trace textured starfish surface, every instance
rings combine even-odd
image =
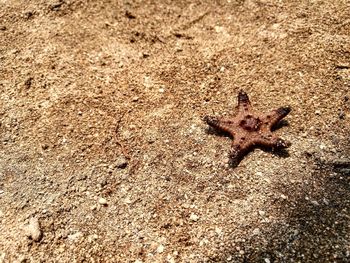
[[[274,149],[281,149],[289,147],[290,143],[276,136],[272,131],[273,127],[291,111],[291,107],[281,107],[266,114],[257,113],[253,111],[248,95],[243,91],[241,90],[238,95],[238,99],[237,114],[231,118],[220,118],[208,116],[204,116],[204,121],[209,125],[217,130],[226,132],[232,135],[233,139],[232,146],[229,156],[231,165],[237,165],[248,152],[253,148],[258,146],[262,147],[266,147]]]

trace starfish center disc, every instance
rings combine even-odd
[[[248,131],[256,131],[260,128],[261,124],[261,120],[258,118],[256,118],[251,115],[246,115],[244,118],[239,124],[242,128]]]

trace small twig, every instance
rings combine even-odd
[[[339,69],[349,69],[350,67],[349,65],[341,64],[339,64],[334,66],[336,67],[334,68]]]
[[[121,148],[121,150],[123,154],[126,157],[124,158],[130,159],[130,156],[127,149],[121,142],[118,138],[119,137],[118,134],[120,126],[120,124],[125,114],[125,112],[124,112],[117,122],[116,129],[115,127],[116,142]]]
[[[206,11],[195,18],[179,26],[170,32],[170,36],[169,34],[166,38],[168,38],[173,35],[174,36],[178,38],[191,39],[195,38],[194,37],[186,34],[186,33],[183,32],[190,28],[194,25],[199,22],[206,16],[209,14],[209,10]]]
[[[191,36],[187,35],[187,34],[176,31],[177,32],[172,32],[173,35],[178,38],[189,39],[187,40],[192,39],[195,37]]]
[[[181,30],[186,30],[193,26],[195,24],[202,20],[205,16],[209,14],[209,10],[207,10],[207,11],[203,13],[194,19],[186,23],[181,26],[180,27]]]

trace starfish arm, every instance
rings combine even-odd
[[[271,137],[265,136],[261,136],[257,138],[256,138],[254,142],[257,145],[261,145],[267,147],[269,147],[275,149],[279,149],[288,148],[291,144],[291,143],[280,138],[275,136],[269,136]]]
[[[249,152],[254,144],[254,142],[245,140],[244,137],[238,138],[239,137],[235,137],[231,145],[231,149],[229,153],[229,156],[231,164],[239,163],[243,156]]]
[[[270,129],[286,116],[288,115],[291,110],[292,109],[288,106],[286,107],[281,107],[267,114],[262,118],[266,121],[267,121],[268,125]]]
[[[243,157],[246,152],[244,149],[243,150],[239,144],[232,144],[231,150],[230,150],[229,154],[230,162],[233,163],[238,163],[242,157]]]
[[[205,122],[209,125],[214,128],[222,131],[227,132],[233,135],[232,128],[231,123],[232,125],[232,122],[227,120],[225,120],[218,118],[209,116],[205,116],[204,119]]]
[[[239,112],[246,112],[250,110],[251,108],[251,104],[248,96],[247,93],[242,90],[240,90],[238,96],[238,105],[237,107]]]

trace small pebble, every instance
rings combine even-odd
[[[118,168],[122,169],[126,168],[126,167],[128,163],[127,159],[123,156],[119,156],[116,160],[114,164],[116,168]]]
[[[203,246],[209,243],[210,242],[206,239],[204,239],[200,241],[199,244],[201,246]]]
[[[341,168],[343,169],[339,169],[339,172],[342,174],[346,175],[350,175],[350,169],[348,168]]]
[[[192,213],[190,217],[190,220],[195,222],[198,221],[199,217],[199,216],[193,213]]]
[[[96,234],[92,234],[94,235],[89,235],[87,239],[88,239],[89,242],[92,242],[98,239],[98,235]]]
[[[164,247],[161,243],[161,245],[159,245],[157,249],[157,253],[163,253],[164,249]]]
[[[329,201],[325,198],[323,198],[323,202],[327,205],[329,205]]]
[[[312,200],[311,203],[316,206],[319,206],[319,204],[316,200]]]
[[[222,233],[222,228],[218,227],[217,228],[216,226],[215,231],[218,235],[221,235]]]
[[[338,167],[340,168],[341,167],[345,167],[350,166],[350,159],[348,158],[341,158],[333,160],[333,162],[334,166],[338,168]]]
[[[345,116],[346,116],[344,111],[341,110],[338,114],[338,117],[343,120],[344,118],[345,120]]]
[[[266,212],[261,210],[258,211],[260,212],[258,212],[260,216],[265,216]]]
[[[175,259],[169,254],[167,256],[167,262],[170,263],[175,263]]]
[[[280,198],[281,196],[281,198],[286,200],[287,198],[288,200],[288,197],[282,194],[281,194]]]
[[[257,235],[260,234],[260,229],[259,228],[255,228],[253,231],[253,235]]]
[[[182,44],[177,43],[175,49],[176,52],[180,52],[184,50],[183,49],[181,45]]]
[[[69,240],[74,242],[75,241],[76,241],[82,237],[83,237],[83,234],[80,232],[76,232],[76,233],[68,235],[67,237]]]
[[[139,97],[137,96],[133,97],[132,100],[133,102],[137,102],[139,99]]]
[[[221,26],[215,26],[214,29],[216,32],[216,33],[220,33],[225,32],[225,28]]]
[[[154,143],[157,139],[157,137],[158,135],[156,130],[148,129],[150,130],[147,130],[145,134],[145,138],[149,144],[150,144]]]
[[[126,197],[124,200],[125,203],[128,204],[132,204],[132,199],[131,201],[130,197]]]
[[[106,206],[107,204],[107,200],[106,199],[101,197],[100,199],[99,197],[98,203],[101,205]]]
[[[320,144],[319,148],[322,150],[326,149],[326,145],[322,143],[323,144]]]
[[[269,184],[270,182],[271,184],[271,180],[267,178],[264,178],[264,181]]]
[[[25,226],[25,230],[27,237],[32,239],[33,240],[37,242],[41,240],[42,236],[42,232],[40,228],[40,224],[38,219],[34,217],[32,218],[30,218],[28,225]]]
[[[264,259],[265,263],[270,263],[270,259],[268,258],[266,258]]]

